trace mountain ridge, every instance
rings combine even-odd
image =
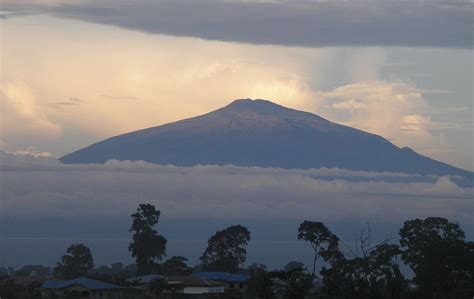
[[[64,163],[103,163],[110,159],[123,160],[141,160],[158,164],[172,164],[178,166],[213,165],[231,164],[241,166],[252,166],[306,169],[324,167],[342,168],[354,170],[375,171],[389,171],[424,174],[472,176],[473,173],[421,155],[407,147],[399,148],[380,136],[350,127],[335,123],[314,114],[285,107],[266,100],[238,99],[221,108],[202,115],[115,136],[59,158]]]

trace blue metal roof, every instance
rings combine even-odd
[[[250,275],[242,274],[234,274],[226,272],[199,272],[192,275],[202,278],[219,281],[232,282],[241,283],[245,282],[250,279]]]
[[[44,283],[41,288],[44,289],[62,289],[74,285],[79,285],[88,289],[93,290],[101,290],[120,289],[121,287],[116,285],[103,282],[83,277],[70,280],[49,280]]]

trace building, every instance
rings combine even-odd
[[[227,285],[226,283],[216,281],[208,279],[190,275],[188,276],[170,276],[166,278],[167,288],[166,292],[174,293],[193,294],[217,294],[224,293]]]
[[[58,298],[68,298],[72,296],[87,299],[122,299],[122,288],[119,286],[83,277],[70,280],[49,280],[44,283],[41,288],[41,294],[42,298],[47,298],[51,297]]]
[[[164,276],[156,274],[151,274],[127,279],[127,282],[131,284],[132,288],[138,289],[143,291],[145,295],[150,296],[156,293],[157,289],[161,289],[162,292],[166,294],[215,294],[224,293],[227,284],[225,283],[189,275],[190,276]]]
[[[151,275],[147,275],[130,278],[126,280],[129,283],[133,285],[148,285],[157,280],[163,280],[165,277],[163,275],[155,274],[149,274]]]
[[[212,280],[222,282],[227,284],[226,290],[230,291],[239,290],[243,290],[247,288],[247,283],[250,278],[250,275],[242,274],[234,274],[226,272],[200,272],[192,274],[197,277],[198,277]]]

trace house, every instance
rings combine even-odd
[[[147,275],[130,278],[126,280],[129,283],[133,285],[139,285],[141,286],[148,285],[157,280],[161,280],[165,278],[164,276],[157,274],[149,274],[151,275]]]
[[[154,282],[162,281],[160,288],[162,288],[163,293],[172,294],[214,294],[223,293],[228,284],[194,276],[164,276],[156,274],[151,274],[127,279],[127,282],[131,284],[133,288],[143,290],[144,294],[150,296],[155,292]]]
[[[224,293],[227,284],[225,283],[212,280],[191,275],[187,276],[169,276],[166,278],[167,288],[166,293],[172,293],[195,294],[215,294]]]
[[[197,277],[198,277],[212,280],[222,282],[227,284],[226,290],[232,291],[237,290],[242,290],[246,289],[248,280],[250,280],[250,275],[242,274],[234,274],[226,272],[200,272],[192,274]]]
[[[47,298],[51,297],[58,298],[68,298],[72,296],[87,299],[122,299],[122,288],[119,286],[95,280],[83,277],[70,280],[49,280],[44,283],[41,288],[41,294],[42,298]]]

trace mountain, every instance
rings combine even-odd
[[[207,114],[159,126],[128,133],[110,138],[64,156],[60,160],[64,163],[103,163],[110,159],[125,160],[141,160],[164,165],[171,164],[179,166],[234,164],[232,165],[306,169],[323,167],[370,171],[385,171],[423,174],[472,176],[472,172],[457,168],[421,155],[407,147],[399,148],[383,137],[331,122],[314,114],[287,108],[265,100],[242,99]]]

